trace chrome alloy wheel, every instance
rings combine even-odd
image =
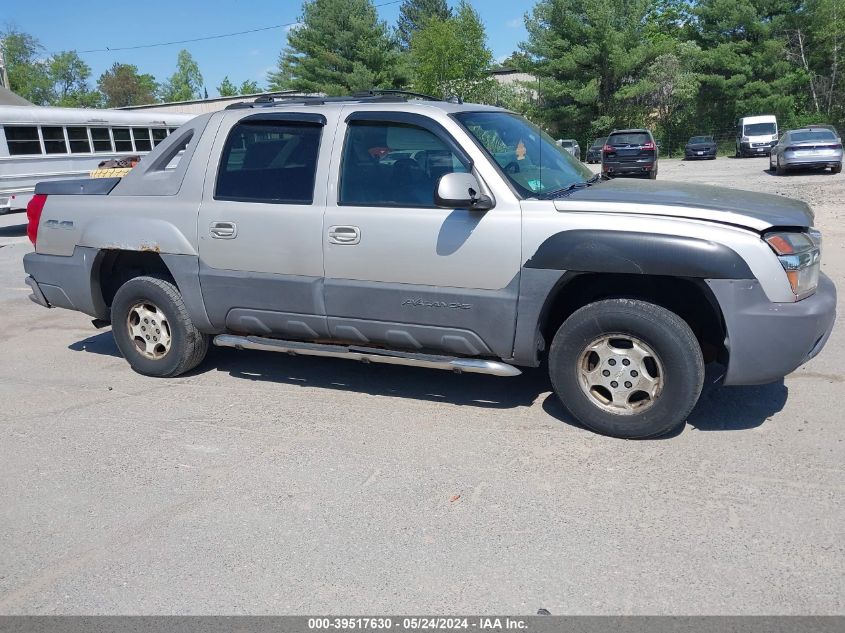
[[[630,415],[640,413],[653,405],[661,393],[664,382],[663,366],[657,354],[641,340],[629,334],[609,334],[600,337],[589,344],[578,357],[578,379],[581,389],[594,405],[613,414]]]
[[[172,340],[170,326],[163,312],[156,306],[149,302],[142,302],[134,305],[129,311],[127,319],[129,334],[139,352],[147,358],[155,360],[161,359],[169,352]]]

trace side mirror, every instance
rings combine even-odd
[[[476,177],[469,173],[448,173],[441,177],[435,192],[434,201],[436,206],[446,208],[455,208],[475,210],[490,210],[494,205],[492,198],[480,192],[480,187]]]

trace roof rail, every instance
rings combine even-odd
[[[408,91],[385,89],[372,89],[367,91],[357,92],[348,96],[337,96],[331,97],[316,95],[310,95],[294,90],[276,92],[263,95],[250,102],[233,103],[227,106],[226,110],[266,107],[270,107],[281,102],[288,104],[317,105],[333,102],[397,102],[406,101],[410,98],[434,101],[443,101],[433,96]]]
[[[410,91],[390,89],[369,89],[369,90],[353,93],[352,97],[360,98],[365,97],[390,96],[414,98],[431,101],[442,101],[442,99],[429,95]]]

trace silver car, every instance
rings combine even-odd
[[[580,147],[576,139],[558,139],[557,144],[562,147],[578,160],[580,160],[581,152]]]
[[[770,156],[770,171],[774,171],[779,175],[783,175],[787,169],[806,168],[830,168],[832,173],[836,174],[841,172],[843,159],[843,145],[836,133],[829,129],[817,126],[786,131],[778,143],[772,150]]]

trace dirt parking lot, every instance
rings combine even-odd
[[[20,213],[0,219],[0,614],[279,613],[535,613],[542,607],[554,614],[845,614],[843,539],[845,328],[841,305],[836,328],[824,353],[779,384],[707,390],[682,433],[656,441],[623,441],[601,437],[568,422],[541,371],[500,378],[216,349],[198,370],[182,378],[161,381],[134,374],[120,357],[109,330],[96,331],[82,314],[41,308],[28,301],[21,258],[30,249]],[[794,196],[812,203],[825,238],[822,269],[845,289],[845,174],[768,175],[765,159],[722,159],[699,163],[663,160],[658,178],[711,183]]]

